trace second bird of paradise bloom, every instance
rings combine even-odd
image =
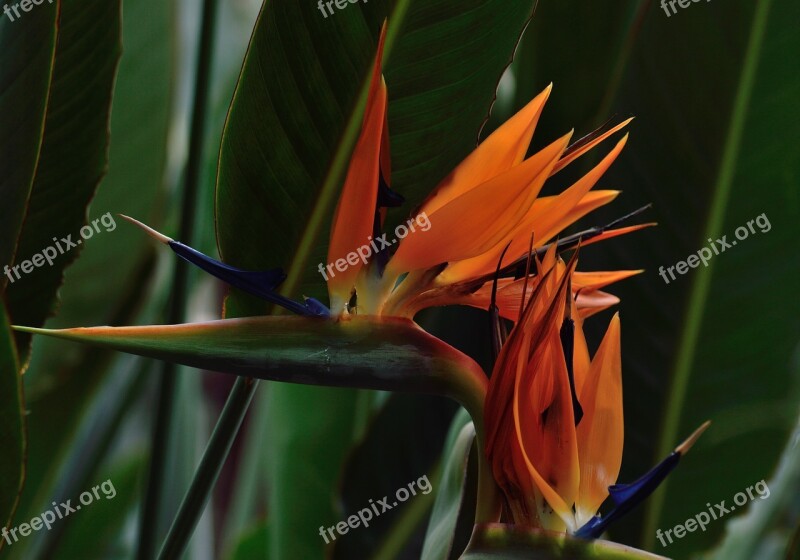
[[[182,257],[236,287],[318,321],[349,321],[352,315],[413,319],[417,312],[431,306],[468,305],[493,311],[498,355],[490,380],[483,382],[483,425],[475,427],[483,439],[485,458],[503,497],[490,519],[597,538],[611,522],[650,494],[697,438],[706,424],[644,477],[629,485],[616,485],[623,449],[622,383],[619,315],[615,315],[592,359],[582,332],[584,319],[620,301],[600,289],[641,271],[576,272],[577,252],[567,264],[561,258],[561,253],[651,225],[615,228],[615,223],[558,239],[564,230],[593,210],[614,200],[618,191],[592,189],[621,152],[627,140],[626,134],[591,170],[558,195],[539,196],[547,180],[628,124],[630,120],[570,145],[570,132],[529,157],[525,157],[540,115],[552,88],[548,87],[487,138],[434,189],[417,210],[430,220],[431,230],[402,239],[393,255],[388,248],[328,279],[329,307],[308,297],[302,304],[275,292],[284,277],[282,271],[248,272],[220,263],[131,219]],[[404,199],[391,189],[387,88],[381,72],[385,27],[376,55],[361,132],[356,143],[333,222],[329,246],[330,263],[380,235],[389,207],[401,205]],[[616,507],[602,517],[596,514],[609,494]],[[503,335],[502,320],[514,323],[509,336]]]

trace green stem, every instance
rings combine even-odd
[[[478,455],[478,486],[475,523],[493,523],[500,521],[501,507],[499,490],[493,476],[492,468],[484,451],[485,447],[485,439],[483,415],[483,406],[479,412],[468,409],[472,417],[476,432],[476,443]]]
[[[494,479],[492,469],[485,452],[485,424],[484,417],[485,401],[488,384],[488,380],[480,367],[472,361],[477,371],[463,371],[463,374],[454,376],[453,383],[454,391],[452,395],[467,411],[472,419],[476,433],[476,442],[478,454],[478,487],[476,508],[475,523],[492,523],[500,521],[501,507],[499,489]]]
[[[258,380],[250,378],[237,377],[193,479],[190,487],[180,506],[178,514],[174,520],[158,557],[161,560],[179,559],[190,539],[210,497],[218,477],[240,428],[258,384]]]
[[[206,116],[210,85],[210,77],[217,6],[215,0],[204,0],[195,79],[194,99],[189,137],[189,148],[183,188],[179,232],[179,240],[190,244],[193,233],[202,165]],[[164,363],[160,375],[156,421],[153,430],[153,447],[145,499],[142,509],[137,560],[150,560],[154,556],[162,502],[164,482],[170,445],[170,435],[175,422],[174,417],[177,381],[176,367],[172,364]],[[188,288],[189,266],[184,260],[178,260],[175,266],[167,321],[172,324],[182,322],[185,316]]]

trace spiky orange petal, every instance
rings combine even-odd
[[[522,162],[526,153],[539,117],[552,89],[552,84],[497,129],[487,138],[449,174],[429,196],[424,203],[424,209],[429,215],[472,189],[494,177],[503,173]]]
[[[622,399],[620,332],[619,314],[615,314],[596,354],[592,360],[588,375],[578,395],[585,415],[577,428],[578,446],[580,461],[580,487],[576,504],[576,514],[578,525],[583,525],[594,515],[608,495],[608,487],[616,482],[621,465],[624,433]]]
[[[571,163],[595,147],[606,139],[626,126],[634,119],[632,117],[615,126],[609,130],[576,149],[574,150],[568,150],[567,154],[562,159],[556,166],[553,171],[553,174],[557,173]]]
[[[388,141],[386,129],[387,89],[381,74],[382,56],[386,33],[385,24],[380,39],[370,85],[364,119],[361,132],[353,152],[341,195],[334,215],[328,253],[328,263],[335,263],[368,242],[373,229],[381,164],[382,148]],[[360,260],[353,264],[349,263],[344,271],[335,270],[328,280],[331,308],[335,315],[340,312],[350,295],[363,264]]]
[[[487,274],[493,270],[500,256],[510,242],[507,252],[510,261],[517,259],[526,253],[531,232],[534,232],[536,246],[540,246],[592,210],[612,200],[616,196],[607,191],[599,191],[605,194],[590,196],[584,201],[590,191],[622,151],[628,137],[627,133],[603,160],[568,189],[558,195],[537,200],[531,206],[522,220],[490,249],[474,258],[454,263],[443,272],[440,281],[450,283],[460,281],[466,278]]]
[[[474,188],[428,215],[432,228],[424,234],[405,237],[388,265],[393,274],[432,267],[444,262],[466,259],[483,253],[495,245],[509,233],[529,209],[547,177],[569,141],[570,133],[545,148],[522,163]]]

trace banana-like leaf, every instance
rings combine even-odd
[[[550,533],[544,531],[501,524],[476,525],[470,544],[461,559],[466,560],[654,560],[666,558],[643,551],[615,543],[601,540],[593,540],[589,541],[570,537],[564,534]]]
[[[122,36],[124,52],[120,60],[111,111],[111,138],[109,150],[109,170],[91,203],[91,218],[96,219],[105,213],[121,211],[142,218],[157,227],[161,223],[155,216],[164,209],[158,202],[164,166],[171,87],[170,79],[173,37],[169,31],[173,7],[160,0],[139,0],[124,3]],[[87,401],[95,395],[102,375],[110,371],[107,356],[97,350],[52,339],[38,339],[25,375],[30,443],[28,450],[27,483],[20,502],[19,519],[29,519],[50,505],[56,484],[65,482],[62,470],[65,456],[76,452],[72,437],[77,425],[90,407]],[[108,233],[102,225],[100,234],[82,245],[80,256],[65,272],[57,316],[49,319],[46,324],[50,329],[95,324],[130,324],[148,285],[145,276],[151,272],[155,246],[135,228],[125,226],[116,218],[117,227]],[[16,546],[13,554],[21,554]]]
[[[4,305],[0,299],[0,440],[4,449],[0,455],[0,527],[6,527],[14,512],[22,486],[24,475],[25,436],[23,420],[22,385],[13,339]],[[4,539],[0,539],[0,550],[5,543]]]
[[[38,152],[33,182],[27,202],[24,221],[19,233],[13,274],[8,274],[7,299],[9,312],[14,321],[30,325],[41,325],[54,309],[57,291],[62,282],[64,269],[77,257],[82,245],[95,235],[106,235],[100,221],[87,225],[86,208],[106,170],[111,99],[118,61],[121,53],[121,0],[62,0],[57,4],[44,3],[33,11],[57,11],[56,44],[42,140]],[[27,363],[27,337],[18,337],[21,364]],[[20,28],[36,24],[26,16],[14,24]],[[17,107],[9,107],[9,112],[17,112]],[[29,101],[20,99],[20,107]]]
[[[24,18],[0,17],[0,51],[4,58],[0,71],[0,146],[0,235],[0,266],[11,265],[16,251],[17,241],[25,215],[36,168],[37,160],[42,141],[49,89],[51,84],[57,32],[57,13],[60,0],[53,4],[44,4],[27,14],[23,13]],[[8,283],[9,279],[3,275],[0,279],[0,289]]]
[[[256,378],[304,384],[438,394],[453,397],[475,415],[481,415],[487,380],[481,368],[470,358],[422,330],[410,320],[395,318],[358,317],[350,320],[333,321],[300,317],[282,317],[274,316],[224,320],[181,325],[130,327],[102,327],[56,330],[22,327],[14,327],[21,332],[46,335],[203,369]]]

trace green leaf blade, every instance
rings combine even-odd
[[[77,257],[82,244],[103,231],[99,221],[94,229],[90,224],[86,234],[79,233],[86,222],[86,209],[106,168],[112,91],[121,49],[120,2],[101,0],[61,0],[59,8],[57,42],[42,141],[24,223],[20,232],[15,262],[22,267],[22,274],[7,286],[9,311],[16,322],[40,326],[54,310],[57,291],[62,282],[64,269]],[[25,337],[19,342],[22,363],[28,361]],[[55,9],[55,5],[43,4],[33,12]],[[51,248],[51,261],[46,261],[41,252]],[[67,242],[59,241],[69,236],[76,245],[70,250]],[[17,25],[30,25],[28,21],[21,19]],[[41,264],[35,262],[35,255],[39,255]]]
[[[5,58],[0,73],[0,91],[4,92],[0,100],[0,169],[0,266],[12,264],[16,251],[17,242],[26,212],[44,130],[44,123],[52,74],[57,34],[56,18],[60,2],[40,6],[34,11],[14,21],[4,15],[0,20],[0,50]],[[5,286],[9,280],[4,275],[0,280],[0,286]]]

